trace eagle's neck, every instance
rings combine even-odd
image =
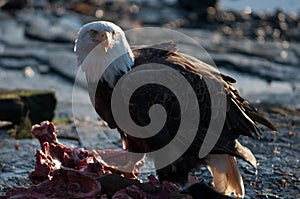
[[[90,52],[81,65],[83,70],[86,74],[86,77],[89,83],[96,84],[100,81],[99,80],[107,82],[109,86],[114,87],[119,77],[123,74],[128,72],[134,64],[134,57],[130,47],[124,35],[120,35],[110,46],[107,52],[105,52],[103,44],[98,45]]]

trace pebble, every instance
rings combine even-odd
[[[24,76],[27,78],[33,78],[35,76],[35,72],[33,68],[31,66],[27,66],[26,68],[25,66],[24,72]]]
[[[16,141],[15,146],[15,150],[19,150],[19,143],[20,142]]]
[[[292,131],[289,131],[287,134],[290,136],[294,136],[296,134]]]
[[[287,181],[285,181],[287,180],[283,178],[280,180],[280,184],[283,186],[285,186]]]

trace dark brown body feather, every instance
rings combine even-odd
[[[242,153],[243,148],[236,149],[240,146],[236,140],[240,135],[244,135],[253,137],[260,136],[261,132],[256,123],[260,123],[275,131],[277,129],[267,120],[259,115],[256,109],[240,96],[238,91],[231,84],[236,82],[233,78],[220,74],[213,70],[205,64],[190,56],[178,52],[174,44],[170,43],[159,46],[146,47],[133,50],[135,61],[134,67],[149,63],[157,63],[166,65],[176,70],[186,78],[196,93],[200,110],[200,117],[198,133],[192,144],[182,157],[169,166],[158,171],[159,176],[161,180],[174,180],[182,183],[190,170],[203,161],[198,158],[198,153],[201,146],[211,119],[211,101],[209,92],[206,84],[203,78],[204,76],[211,81],[216,81],[224,85],[224,91],[227,101],[226,107],[219,107],[226,109],[226,117],[221,135],[217,143],[210,153],[224,153],[239,157],[251,163],[251,158]],[[135,152],[148,152],[156,150],[168,144],[175,136],[179,126],[181,113],[178,101],[173,93],[168,89],[162,86],[155,84],[148,84],[136,90],[130,100],[130,113],[133,121],[142,126],[147,125],[150,121],[148,114],[149,108],[154,104],[160,104],[164,106],[167,113],[167,120],[165,125],[161,131],[153,137],[142,139],[127,135],[128,150]],[[112,90],[104,80],[100,80],[96,91],[95,106],[96,110],[100,117],[106,121],[111,128],[119,128],[114,120],[111,109],[111,101]],[[121,134],[126,133],[119,129]]]

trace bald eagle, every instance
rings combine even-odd
[[[276,129],[268,120],[258,114],[257,110],[241,97],[237,89],[233,87],[234,79],[223,74],[219,74],[207,64],[191,56],[181,53],[173,42],[133,48],[129,45],[122,29],[113,23],[104,21],[99,21],[86,24],[80,29],[74,48],[78,60],[78,64],[85,73],[88,84],[90,98],[99,116],[106,121],[110,128],[117,128],[124,143],[123,147],[129,151],[139,153],[146,153],[157,150],[165,146],[175,137],[181,121],[181,117],[184,107],[180,107],[178,100],[172,91],[164,86],[151,83],[137,88],[130,98],[128,105],[131,119],[139,126],[147,126],[151,121],[149,110],[154,104],[159,104],[164,107],[166,114],[166,121],[162,129],[156,134],[150,137],[136,137],[125,131],[119,126],[114,117],[111,102],[114,89],[119,80],[139,66],[141,76],[156,73],[149,73],[157,68],[146,67],[147,64],[162,64],[176,71],[186,79],[192,87],[197,97],[197,107],[200,111],[200,117],[198,122],[196,135],[189,147],[178,159],[167,166],[156,171],[160,180],[166,180],[184,184],[189,172],[200,164],[207,165],[213,177],[213,184],[216,191],[226,195],[234,193],[238,197],[244,197],[244,186],[235,157],[243,159],[256,168],[256,159],[250,150],[239,143],[237,139],[240,135],[255,137],[259,137],[262,133],[256,123],[262,124],[275,131]],[[206,80],[222,85],[222,91],[226,99],[225,109],[225,120],[218,138],[214,146],[205,157],[199,158],[198,153],[207,131],[212,115],[211,107],[212,101]],[[126,89],[126,84],[121,87]],[[186,89],[182,88],[182,93]],[[187,110],[190,112],[195,110]]]

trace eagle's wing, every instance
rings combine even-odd
[[[141,153],[154,151],[163,147],[170,143],[176,135],[182,121],[182,113],[188,111],[194,113],[200,110],[200,115],[197,134],[185,153],[178,159],[170,165],[157,171],[161,180],[173,180],[180,183],[184,182],[188,173],[193,168],[203,161],[208,165],[214,177],[215,188],[222,193],[227,193],[236,192],[236,195],[243,196],[244,192],[243,184],[234,156],[244,159],[256,168],[256,159],[250,150],[239,143],[237,139],[240,135],[244,135],[253,137],[260,136],[261,132],[256,123],[260,123],[275,131],[277,129],[266,119],[258,114],[257,110],[241,97],[238,91],[234,87],[235,79],[220,73],[212,67],[188,55],[178,52],[174,43],[167,43],[165,44],[139,48],[134,48],[135,63],[130,72],[121,77],[127,76],[129,81],[135,81],[132,74],[139,73],[135,76],[141,79],[146,78],[157,73],[163,73],[165,69],[158,69],[154,67],[146,67],[146,65],[151,63],[164,65],[176,71],[186,79],[196,95],[198,106],[190,106],[191,102],[187,99],[181,107],[179,101],[173,92],[165,86],[152,83],[146,84],[137,88],[129,98],[129,110],[131,119],[137,124],[141,126],[147,126],[155,116],[150,117],[149,113],[150,107],[156,104],[162,105],[167,114],[165,125],[162,128],[156,135],[148,138],[142,138],[134,136],[129,132],[119,127],[112,115],[110,98],[112,97],[112,89],[104,81],[98,85],[96,96],[96,109],[98,113],[112,128],[117,127],[122,136],[127,142],[127,150]],[[225,99],[225,103],[217,104],[214,110],[225,110],[225,121],[219,121],[223,127],[221,134],[209,155],[202,159],[197,158],[204,139],[206,135],[211,121],[212,113],[212,103],[214,99],[214,93],[209,93],[208,82],[221,86],[219,91]],[[186,88],[179,82],[173,82],[179,91],[185,92]],[[123,81],[122,92],[130,89],[130,85]],[[184,144],[186,138],[184,137],[179,137]],[[128,96],[123,99],[128,101]],[[187,118],[194,121],[194,118]],[[135,72],[136,68],[140,69]]]
[[[237,81],[231,77],[224,74],[219,73],[209,65],[191,56],[180,53],[177,53],[180,55],[191,61],[190,67],[194,70],[198,70],[200,69],[199,73],[201,74],[205,73],[206,77],[218,76],[222,77],[218,79],[212,78],[218,81],[224,85],[224,91],[226,95],[228,102],[227,108],[226,127],[229,130],[239,128],[243,131],[240,134],[253,137],[261,135],[261,130],[257,127],[257,123],[263,124],[267,127],[272,130],[277,131],[276,127],[273,126],[273,124],[259,114],[257,109],[251,105],[248,101],[241,97],[239,92],[233,85]]]
[[[205,136],[211,117],[211,97],[205,81],[210,81],[223,85],[223,90],[227,100],[225,107],[218,108],[226,108],[226,116],[222,133],[217,143],[212,152],[215,153],[225,153],[240,157],[253,164],[253,157],[247,154],[248,149],[240,145],[236,140],[240,135],[252,136],[259,136],[261,132],[256,123],[260,123],[275,131],[277,129],[266,119],[258,114],[257,110],[241,97],[232,84],[236,81],[228,76],[221,74],[212,67],[191,56],[178,52],[174,43],[166,43],[159,45],[132,49],[136,60],[133,68],[140,66],[141,70],[139,72],[141,76],[145,75],[152,74],[151,68],[147,68],[143,69],[143,65],[152,63],[165,65],[177,71],[188,80],[197,96],[200,112],[199,130],[195,140],[190,148],[191,152],[197,154]],[[145,126],[150,123],[149,110],[152,105],[157,104],[164,106],[167,113],[167,119],[166,124],[162,130],[156,135],[150,138],[141,138],[130,136],[130,132],[124,132],[120,129],[121,134],[125,133],[128,134],[127,139],[129,150],[139,152],[147,152],[155,150],[164,146],[169,143],[176,134],[181,120],[181,108],[175,94],[165,87],[154,84],[147,84],[136,90],[131,97],[129,102],[131,119],[138,125]],[[110,127],[114,128],[118,127],[112,115],[110,99],[112,90],[103,82],[97,90],[102,91],[96,93],[96,109],[99,115],[107,122]],[[198,110],[189,110],[193,112]]]
[[[133,52],[135,56],[135,63],[134,67],[140,66],[144,64],[155,63],[166,65],[176,70],[187,79],[192,86],[197,96],[201,113],[197,141],[193,142],[195,154],[202,143],[203,139],[211,118],[211,104],[209,91],[203,77],[207,80],[223,84],[228,106],[219,108],[226,108],[226,116],[223,130],[218,142],[213,151],[216,153],[226,153],[240,157],[253,164],[252,157],[248,158],[242,153],[248,150],[242,147],[235,139],[242,135],[254,137],[259,136],[261,132],[256,123],[260,123],[275,131],[277,129],[266,119],[258,114],[257,110],[244,99],[239,94],[238,90],[233,87],[234,79],[228,76],[219,73],[212,67],[190,56],[178,52],[176,47],[172,42],[159,45],[134,49]],[[133,146],[136,146],[135,151],[145,150],[152,151],[164,146],[175,136],[180,122],[181,109],[174,93],[164,87],[153,84],[149,84],[139,88],[131,97],[130,106],[130,113],[133,120],[138,124],[142,126],[146,126],[151,122],[149,116],[149,108],[154,104],[160,104],[164,106],[168,114],[167,120],[166,124],[159,134],[148,139],[141,139],[128,136],[134,141]],[[140,72],[147,76],[147,71],[152,70],[148,68]],[[138,149],[139,143],[143,143],[143,149]]]

